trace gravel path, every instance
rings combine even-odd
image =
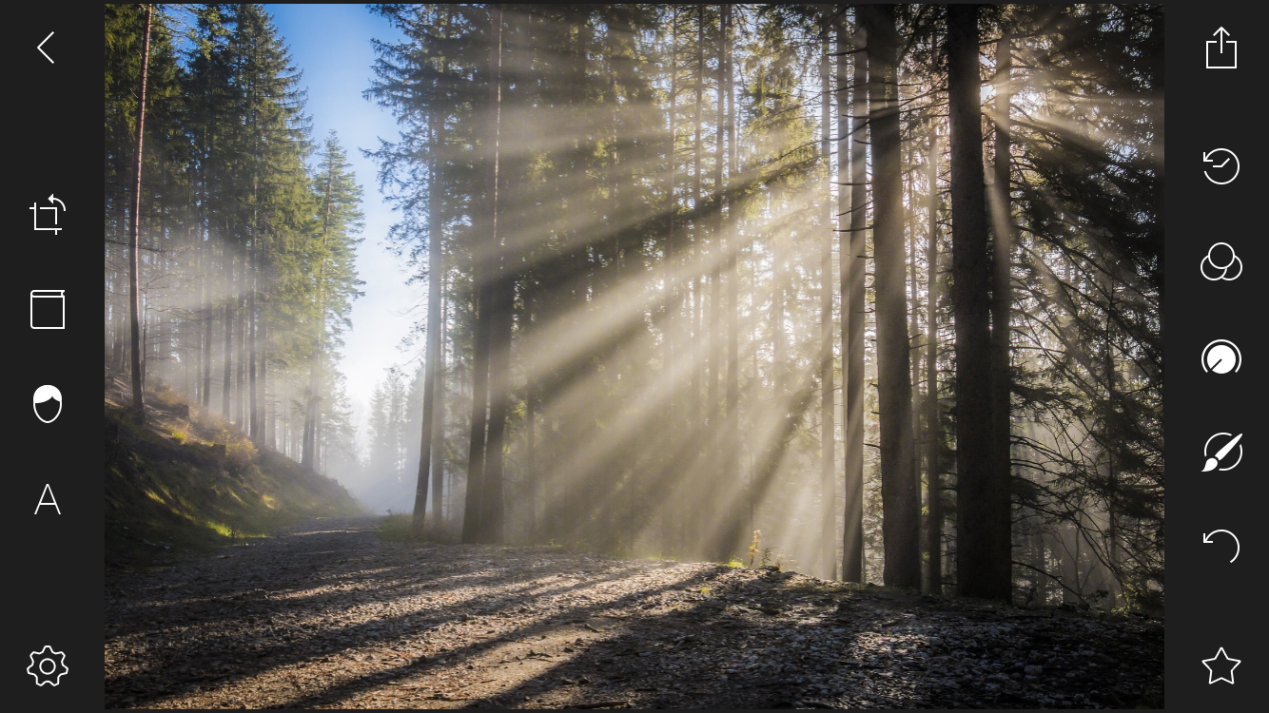
[[[1130,617],[1095,618],[1058,610],[1028,610],[838,585],[787,573],[733,569],[710,564],[618,559],[542,548],[417,545],[379,542],[372,519],[316,521],[266,540],[148,572],[108,575],[105,610],[106,707],[202,708],[273,707],[399,708],[416,707],[1103,707],[1162,706],[1163,625]]]

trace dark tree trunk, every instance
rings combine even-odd
[[[928,512],[926,523],[926,549],[928,556],[926,584],[930,593],[942,594],[942,534],[943,514],[940,465],[940,451],[942,444],[942,432],[939,412],[937,355],[938,349],[937,314],[940,283],[938,271],[938,232],[937,215],[939,200],[937,185],[938,177],[939,140],[936,134],[931,137],[928,156],[929,220],[927,254],[927,273],[926,377],[927,387],[925,410],[926,432],[925,454],[926,464],[926,496]]]
[[[948,83],[950,123],[953,266],[953,295],[956,331],[957,551],[956,589],[960,595],[1002,600],[1010,599],[1010,559],[1000,559],[1000,543],[1009,541],[1008,484],[999,482],[992,454],[993,413],[989,294],[991,277],[986,214],[980,101],[978,7],[970,5],[948,6]]]
[[[462,538],[465,545],[484,541],[488,524],[482,521],[489,506],[484,502],[487,489],[485,479],[490,360],[496,286],[499,276],[496,255],[498,244],[497,227],[497,151],[496,144],[499,122],[502,10],[501,5],[490,8],[490,57],[487,71],[489,95],[487,144],[484,148],[486,210],[484,231],[486,250],[484,255],[478,255],[474,282],[477,287],[476,321],[473,345],[473,400],[469,446],[468,477]]]
[[[912,408],[906,294],[906,270],[897,69],[897,38],[894,6],[866,6],[861,9],[868,32],[872,142],[874,161],[874,246],[881,479],[885,557],[883,579],[887,586],[914,588],[920,587],[920,553],[919,504],[913,469]]]
[[[504,484],[505,438],[508,412],[510,407],[510,348],[512,324],[512,303],[514,295],[514,282],[508,273],[512,266],[504,263],[491,303],[491,331],[489,369],[490,406],[482,503],[482,543],[502,544],[504,536]]]

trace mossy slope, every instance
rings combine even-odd
[[[105,402],[105,544],[107,565],[127,565],[186,550],[204,550],[250,538],[265,537],[280,527],[306,518],[347,516],[365,513],[355,499],[333,479],[311,472],[290,459],[271,450],[256,448],[245,435],[231,424],[182,403],[173,391],[161,387],[148,395],[147,424],[139,427],[128,418],[122,385],[108,378]]]

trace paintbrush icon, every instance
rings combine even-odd
[[[1214,456],[1208,457],[1202,472],[1206,473],[1215,470],[1219,467],[1221,460],[1231,452],[1240,441],[1243,435],[1241,433],[1235,436],[1218,451]]]

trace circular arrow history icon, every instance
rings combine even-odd
[[[1237,156],[1230,149],[1218,148],[1203,153],[1202,157],[1205,165],[1204,172],[1205,177],[1212,183],[1216,185],[1226,185],[1233,182],[1237,177],[1240,171],[1240,164]]]

